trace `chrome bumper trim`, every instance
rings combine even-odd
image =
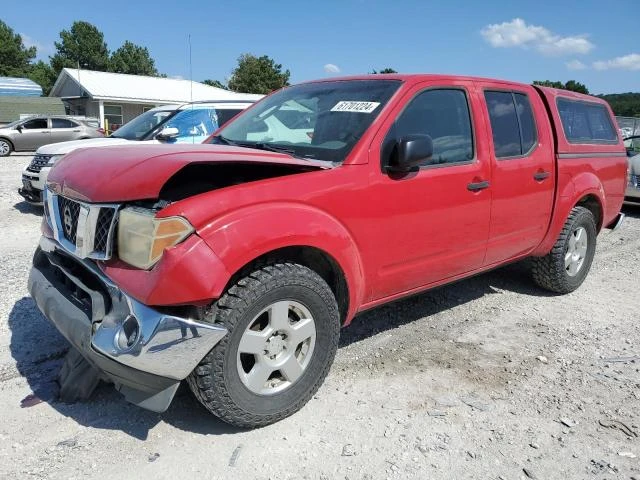
[[[92,310],[90,342],[93,349],[107,357],[126,366],[145,372],[177,380],[185,379],[202,359],[227,333],[227,329],[219,325],[203,323],[190,319],[165,314],[147,306],[127,295],[116,285],[91,261],[78,259],[74,259],[99,279],[108,293],[111,305],[107,312],[100,293],[89,288],[60,264],[49,262],[64,274],[79,288],[87,292],[92,299]],[[57,250],[65,250],[56,242],[44,236],[40,240],[40,248],[45,252],[53,253]],[[123,344],[122,337],[125,331],[125,321],[130,325],[138,324],[138,332],[130,344]]]

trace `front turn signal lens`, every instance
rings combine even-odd
[[[194,228],[186,219],[179,217],[156,218],[153,211],[135,207],[129,207],[120,211],[118,226],[118,255],[121,260],[137,268],[148,269],[160,260],[165,249],[176,245],[183,241],[194,232]]]

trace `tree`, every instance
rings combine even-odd
[[[536,80],[534,82],[533,80],[533,85],[543,86],[546,87],[563,89],[564,88],[564,84],[562,82],[558,81],[552,81],[546,80],[542,81]]]
[[[57,78],[53,70],[50,65],[41,60],[36,63],[31,65],[26,75],[30,79],[41,86],[43,90],[43,95],[47,97]]]
[[[589,94],[587,87],[583,84],[574,80],[569,80],[564,84],[559,81],[551,81],[547,80],[541,81],[537,80],[532,83],[535,85],[563,89],[585,94]]]
[[[251,54],[243,54],[238,59],[238,64],[232,73],[231,77],[228,84],[229,89],[233,91],[246,93],[267,94],[283,87],[289,85],[290,70],[282,71],[282,64],[276,64],[274,60],[267,56],[257,57]]]
[[[111,56],[109,64],[109,70],[116,73],[153,76],[157,76],[158,72],[155,66],[155,62],[151,57],[148,49],[144,47],[135,44],[127,40],[123,45],[114,52]]]
[[[567,81],[564,88],[568,90],[584,94],[589,94],[589,91],[585,85],[581,83],[574,80],[571,80]]]
[[[109,63],[109,52],[102,32],[98,30],[95,26],[87,22],[81,21],[75,21],[72,25],[70,31],[62,30],[60,33],[61,42],[55,42],[55,46],[57,50],[56,54],[51,58],[51,66],[56,77],[64,67],[75,68],[85,68],[90,70],[103,71],[108,71]]]
[[[612,94],[600,95],[600,97],[607,101],[616,115],[621,116],[636,117],[640,117],[640,93],[627,92],[629,93]]]
[[[31,62],[35,57],[37,52],[35,47],[26,48],[23,43],[22,37],[14,32],[7,24],[0,20],[0,76],[15,76],[20,77],[25,76],[30,66]]]
[[[218,80],[206,79],[201,82],[204,84],[210,86],[227,90],[229,89],[228,86],[227,86]]]
[[[379,71],[376,71],[375,69],[370,73],[373,74],[387,74],[398,73],[397,71],[392,68],[387,67]]]

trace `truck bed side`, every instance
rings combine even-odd
[[[625,147],[618,133],[617,124],[609,105],[602,99],[573,92],[545,87],[536,87],[546,106],[553,127],[555,147],[557,190],[551,223],[546,237],[533,255],[544,255],[551,249],[561,230],[567,217],[574,206],[581,205],[590,209],[595,215],[599,230],[614,221],[621,207],[624,197],[627,164]],[[600,132],[593,129],[594,124],[600,127]]]

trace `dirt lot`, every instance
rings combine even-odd
[[[30,258],[38,239],[41,210],[23,204],[16,191],[22,169],[31,157],[14,155],[0,160],[0,318],[0,478],[111,478],[376,479],[380,478],[569,479],[640,479],[640,209],[627,207],[628,221],[618,232],[601,234],[592,272],[580,290],[567,296],[550,296],[532,285],[522,265],[512,266],[360,315],[343,334],[336,362],[324,386],[301,412],[277,424],[251,432],[232,429],[208,414],[183,388],[168,411],[159,415],[130,406],[109,386],[102,386],[89,403],[63,404],[56,401],[54,380],[66,348],[64,340],[38,312],[26,289]],[[21,401],[34,392],[46,401],[21,409]]]

